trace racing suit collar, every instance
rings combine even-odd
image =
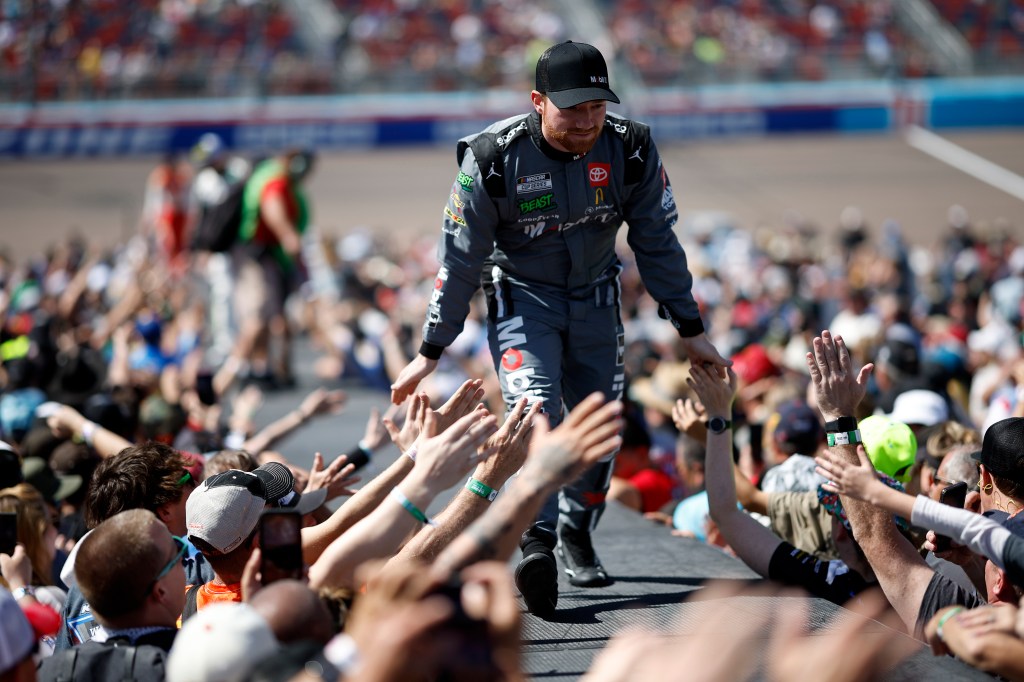
[[[554,160],[562,162],[571,162],[582,158],[585,154],[579,155],[559,150],[553,147],[543,136],[540,114],[535,111],[527,118],[527,124],[528,130],[536,146],[548,157]]]

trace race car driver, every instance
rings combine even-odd
[[[532,113],[509,118],[458,142],[460,168],[446,203],[438,256],[441,264],[428,307],[420,351],[392,384],[392,401],[400,404],[435,367],[443,351],[460,333],[474,293],[482,283],[487,298],[490,351],[509,408],[522,396],[541,401],[552,424],[589,394],[600,390],[608,400],[620,400],[624,385],[624,334],[619,307],[619,274],[623,268],[615,252],[616,232],[627,221],[627,238],[646,288],[659,303],[659,313],[676,327],[689,360],[723,368],[729,364],[707,339],[691,289],[692,281],[683,249],[673,231],[678,213],[671,185],[647,126],[607,112],[607,102],[620,102],[611,89],[604,57],[591,45],[569,41],[549,47],[538,59]],[[600,463],[547,502],[534,525],[522,535],[523,558],[516,570],[516,582],[533,614],[549,616],[558,604],[556,546],[572,584],[587,587],[605,586],[612,582],[593,549],[591,534],[603,510],[612,467],[612,461]]]

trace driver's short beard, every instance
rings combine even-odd
[[[542,125],[548,137],[556,142],[563,148],[572,154],[581,155],[585,154],[591,150],[596,143],[600,130],[596,131],[592,138],[588,140],[581,140],[574,137],[570,137],[568,131],[558,131],[549,126],[546,122],[542,121]]]

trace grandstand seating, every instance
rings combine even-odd
[[[305,46],[282,0],[8,0],[0,5],[0,100],[27,101],[133,98],[256,96],[347,92],[476,90],[481,88],[530,87],[532,64],[546,44],[569,37],[568,24],[556,9],[565,5],[505,0],[321,0],[338,13],[343,31],[331,54],[316,56]],[[894,19],[895,0],[593,0],[604,17],[619,58],[649,86],[764,81],[933,76],[925,51],[908,39]],[[1013,72],[1024,62],[1024,1],[933,0],[942,17],[961,32],[974,50],[976,71]]]

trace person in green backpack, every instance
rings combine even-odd
[[[215,377],[215,389],[222,394],[238,376],[248,371],[249,376],[266,380],[272,385],[288,385],[293,382],[290,358],[290,332],[284,313],[284,304],[289,295],[296,290],[303,276],[302,237],[309,224],[310,213],[308,200],[301,186],[313,167],[314,154],[307,150],[292,150],[264,161],[256,166],[246,184],[242,202],[238,241],[233,250],[235,305],[238,334],[232,353]]]

